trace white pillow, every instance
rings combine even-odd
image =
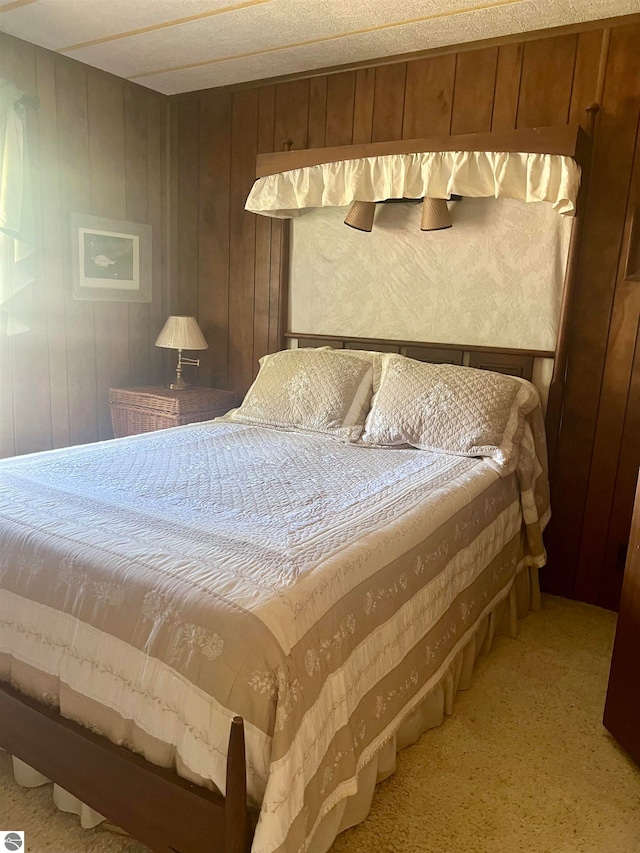
[[[350,441],[356,441],[361,434],[373,391],[372,384],[373,366],[369,360],[347,355],[328,348],[291,349],[260,358],[260,370],[241,406],[228,416],[229,420],[286,428],[325,433]]]
[[[513,470],[517,463],[517,448],[524,430],[524,417],[540,402],[535,387],[525,380],[493,372],[446,364],[432,364],[415,361],[395,354],[381,356],[381,374],[380,385],[373,398],[362,438],[363,443],[391,446],[408,445],[421,449],[458,455],[488,457],[502,470]]]
[[[343,349],[335,349],[334,352],[340,355],[345,355],[362,359],[372,364],[373,368],[373,391],[375,392],[379,386],[381,370],[381,358],[384,353],[377,351],[345,348]]]

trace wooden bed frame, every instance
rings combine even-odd
[[[31,766],[158,853],[247,853],[251,845],[254,816],[247,805],[246,774],[243,720],[236,716],[231,724],[226,779],[226,797],[195,785],[90,731],[0,681],[0,747]],[[330,344],[341,347],[399,351],[424,361],[461,363],[531,378],[534,357],[555,358],[547,411],[547,427],[551,456],[560,424],[562,396],[567,363],[567,325],[577,268],[578,250],[596,108],[589,107],[589,135],[576,125],[370,144],[259,155],[257,161],[257,177],[308,165],[386,154],[431,151],[507,151],[562,154],[574,158],[583,170],[577,213],[572,232],[557,341],[554,352],[359,338],[329,337],[288,333],[284,337],[296,338],[311,346]],[[282,242],[282,310],[286,313],[288,239]]]
[[[247,807],[244,726],[241,717],[234,717],[231,726],[226,776],[227,797],[186,781],[173,772],[150,763],[140,756],[64,718],[57,712],[18,692],[5,683],[0,683],[0,746],[56,783],[158,853],[248,853],[251,842],[251,816]]]

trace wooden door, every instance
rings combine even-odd
[[[640,667],[637,662],[640,651],[640,477],[636,494],[629,548],[625,572],[608,689],[604,715],[604,725],[635,761],[640,765]]]
[[[578,570],[571,596],[614,610],[618,608],[623,577],[637,474],[640,463],[640,300],[640,102],[634,112],[635,122],[632,169],[621,242],[618,249],[618,267],[611,305],[602,380],[589,473],[589,479],[582,523],[582,540],[578,557]],[[594,286],[585,303],[593,313],[603,309]],[[583,345],[588,350],[592,345],[584,340]],[[562,464],[570,464],[573,460],[564,458]],[[584,385],[591,380],[583,376]]]

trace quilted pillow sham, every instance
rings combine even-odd
[[[394,354],[382,356],[380,385],[373,398],[362,438],[363,443],[391,446],[408,445],[421,449],[458,455],[488,457],[501,471],[513,471],[517,463],[517,449],[524,431],[524,417],[540,402],[535,387],[525,380],[488,371],[452,365],[423,363]]]
[[[260,358],[260,371],[240,407],[227,417],[231,420],[277,427],[325,433],[350,441],[355,441],[360,437],[372,396],[373,365],[369,361],[343,354],[338,355],[330,348],[287,350]]]

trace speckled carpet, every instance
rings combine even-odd
[[[615,622],[612,612],[544,595],[542,612],[523,619],[518,640],[499,639],[489,657],[480,660],[470,689],[458,695],[453,714],[442,727],[426,733],[418,743],[399,754],[397,772],[378,787],[372,810],[365,822],[339,836],[331,853],[576,853],[637,853],[640,849],[640,772],[602,727],[601,722]],[[52,804],[49,788],[25,790],[14,784],[7,757],[0,754],[0,828],[25,830],[29,853],[144,853],[140,845],[100,829],[86,831],[79,828],[77,817],[59,813]]]

